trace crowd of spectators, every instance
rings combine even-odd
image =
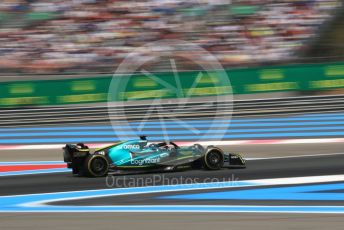
[[[236,66],[241,66],[279,61],[286,62],[296,57],[317,35],[320,27],[334,15],[335,10],[340,7],[340,0],[183,0],[45,0],[0,0],[0,72],[43,73],[91,72],[106,72],[114,70],[119,63],[131,52],[136,48],[150,42],[162,39],[179,39],[191,42],[211,52],[225,67]],[[195,68],[186,61],[181,68],[186,69]],[[193,51],[187,51],[191,56]]]

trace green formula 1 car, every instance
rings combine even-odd
[[[199,144],[183,147],[179,146],[173,142],[149,143],[145,136],[141,136],[139,140],[134,140],[123,142],[118,142],[104,148],[98,149],[93,152],[83,143],[75,144],[67,144],[63,149],[64,151],[63,156],[68,168],[72,168],[74,174],[81,176],[98,177],[104,176],[111,172],[118,173],[131,171],[132,172],[167,171],[181,170],[193,168],[201,168],[211,170],[218,170],[222,168],[245,168],[245,160],[238,154],[230,153],[226,153],[218,147],[212,146],[203,147]]]

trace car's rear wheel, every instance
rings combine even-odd
[[[222,152],[216,149],[210,149],[204,156],[204,167],[209,170],[217,170],[222,168],[224,163],[224,158]]]
[[[92,155],[88,157],[85,162],[85,167],[87,176],[96,177],[101,177],[107,175],[109,169],[109,165],[108,161],[105,156],[101,155]]]

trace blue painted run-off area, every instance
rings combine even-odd
[[[273,188],[262,188],[245,190],[233,191],[210,192],[206,193],[200,193],[188,194],[171,196],[159,197],[162,199],[178,199],[201,200],[291,200],[296,201],[294,200],[313,201],[344,201],[344,192],[335,192],[335,190],[344,190],[344,183],[336,183],[334,184],[306,185],[302,186],[283,187]]]
[[[177,121],[166,121],[162,124],[158,121],[148,121],[139,128],[140,124],[136,122],[124,125],[117,125],[114,127],[102,125],[94,126],[61,126],[39,127],[0,128],[0,144],[39,144],[54,143],[97,142],[111,142],[120,140],[117,136],[125,135],[130,139],[135,139],[139,135],[147,135],[151,141],[160,141],[166,129],[169,139],[178,141],[191,140],[214,140],[225,139],[229,140],[238,139],[306,138],[337,137],[344,137],[344,113],[330,113],[326,114],[296,115],[285,117],[243,119],[245,118],[235,118],[231,121],[227,120],[219,120],[213,121],[208,119],[204,119]]]
[[[205,199],[209,200],[216,199],[264,200],[326,200],[337,200],[344,201],[343,193],[332,191],[344,188],[344,183],[338,183],[315,185],[308,185],[272,188],[259,188],[255,187],[263,184],[236,181],[235,183],[231,182],[212,183],[204,184],[192,184],[168,186],[138,187],[137,188],[109,189],[82,191],[41,194],[10,196],[6,196],[0,197],[0,212],[288,212],[311,213],[344,213],[344,206],[286,206],[232,205],[211,205],[211,201],[208,205],[197,205],[197,199]],[[141,194],[158,193],[159,195],[158,199],[196,199],[195,205],[128,205],[122,206],[110,205],[100,206],[44,205],[48,202],[60,201],[68,199],[95,198],[110,196],[117,196]],[[161,192],[187,191],[185,190],[192,190],[199,191],[192,194],[162,197]],[[227,189],[234,188],[241,187],[242,191],[209,192],[203,194],[201,189],[212,189],[216,188]]]

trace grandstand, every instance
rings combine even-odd
[[[41,74],[86,72],[112,72],[129,52],[149,42],[164,39],[182,39],[198,45],[213,53],[225,67],[256,65],[279,62],[283,63],[291,61],[298,57],[299,53],[307,48],[317,36],[322,25],[331,20],[341,6],[341,2],[337,0],[206,0],[148,0],[144,1],[100,0],[3,0],[0,4],[0,67],[1,73],[41,73]],[[184,62],[179,68],[186,70],[195,69],[190,63]]]

